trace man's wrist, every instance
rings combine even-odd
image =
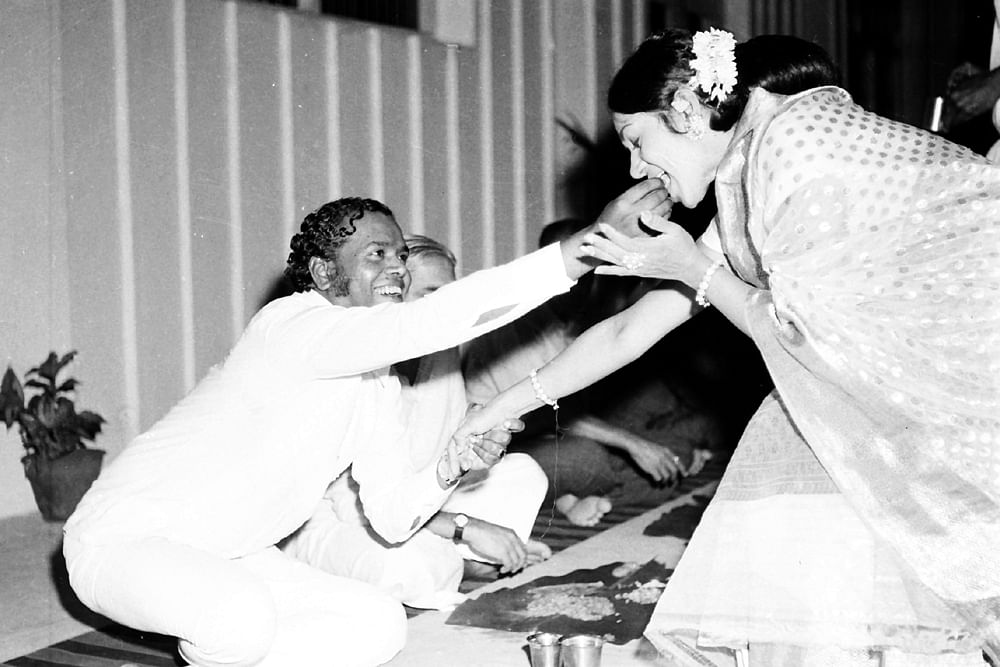
[[[470,522],[470,518],[466,515],[462,513],[457,513],[452,516],[453,531],[452,540],[457,543],[462,542],[464,537],[464,532]]]
[[[580,251],[583,238],[587,233],[597,229],[596,223],[593,223],[569,237],[559,242],[563,258],[564,267],[567,277],[573,280],[577,280],[595,267],[594,260]]]

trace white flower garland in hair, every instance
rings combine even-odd
[[[734,52],[736,43],[734,36],[729,32],[715,28],[698,32],[693,35],[693,58],[689,64],[695,73],[689,84],[692,88],[700,88],[708,94],[709,100],[717,100],[722,103],[737,83],[737,71]]]

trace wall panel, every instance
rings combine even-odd
[[[494,148],[494,114],[492,8],[491,3],[480,1],[478,10],[477,41],[478,59],[479,107],[479,179],[481,188],[479,224],[484,266],[496,265],[497,255],[495,241],[496,216],[494,207],[496,190]]]
[[[197,378],[194,332],[194,298],[192,240],[191,173],[188,101],[187,44],[186,5],[183,0],[173,0],[171,14],[172,46],[173,104],[174,113],[173,122],[175,138],[175,172],[177,184],[176,198],[177,212],[178,263],[179,321],[182,351],[180,369],[182,385],[185,392],[193,387]]]
[[[346,23],[338,29],[337,69],[339,80],[339,92],[340,142],[339,161],[342,178],[342,196],[375,196],[372,187],[372,174],[378,159],[372,152],[373,135],[370,91],[370,64],[368,48],[368,31],[362,24]]]
[[[176,363],[183,349],[178,201],[175,105],[162,103],[174,98],[172,3],[146,1],[125,3],[125,34],[128,57],[127,82],[127,102],[129,110],[130,157],[133,242],[131,260],[135,276],[137,363],[140,427],[149,427],[185,389],[182,364]]]
[[[448,185],[447,172],[448,146],[445,63],[446,57],[446,46],[427,40],[423,45],[421,64],[423,86],[422,129],[424,152],[424,211],[423,215],[425,234],[443,243],[448,243]]]
[[[492,151],[493,155],[492,177],[493,181],[493,199],[495,262],[500,263],[514,259],[516,244],[514,182],[515,177],[514,162],[514,124],[511,117],[511,90],[513,73],[511,66],[511,13],[509,3],[493,3],[490,14],[492,49],[490,56],[492,61],[493,121]]]
[[[587,153],[563,126],[571,128],[592,141],[596,136],[601,118],[606,123],[606,115],[599,115],[598,109],[602,107],[599,103],[595,86],[596,74],[594,62],[594,21],[592,0],[553,0],[555,44],[555,115],[561,127],[556,136],[555,147],[556,162],[555,177],[557,188],[556,218],[580,216],[585,208],[587,193],[575,177],[576,172],[587,157]]]
[[[52,59],[58,56],[58,43],[50,51],[37,45],[51,44],[53,33],[50,18],[54,13],[49,3],[37,2],[9,6],[0,19],[0,89],[6,91],[0,109],[0,169],[0,227],[4,236],[0,249],[0,312],[0,374],[11,364],[19,375],[42,360],[52,348],[64,352],[69,346],[68,318],[64,317],[66,285],[65,244],[55,242],[66,234],[61,182],[48,158],[58,149],[52,134],[53,121],[62,121],[57,100],[50,94],[57,84],[58,70],[51,67]],[[17,432],[0,428],[0,515],[6,507],[32,507],[33,501],[29,484],[24,478],[20,461],[23,451]],[[89,384],[81,388],[82,401],[96,399]],[[84,359],[70,367],[73,372],[86,372],[89,364]],[[36,248],[53,248],[52,255],[36,252]]]
[[[327,168],[327,138],[326,127],[328,115],[325,75],[325,44],[324,23],[307,14],[290,14],[291,42],[293,157],[295,191],[294,195],[295,217],[287,222],[294,232],[305,215],[330,199]],[[290,235],[286,233],[286,246]],[[282,259],[288,253],[283,250]]]
[[[605,102],[611,79],[617,68],[617,61],[621,56],[621,24],[612,13],[613,4],[609,2],[599,2],[595,4],[594,23],[594,51],[592,55],[595,67],[594,78],[595,102],[595,135],[601,126],[605,126],[608,115]]]
[[[532,63],[531,67],[524,67],[525,74],[523,83],[524,153],[525,221],[525,245],[527,250],[535,249],[540,232],[553,214],[553,163],[551,154],[556,126],[553,114],[553,89],[551,35],[551,8],[549,2],[525,2],[524,6],[523,31],[523,63]]]
[[[480,49],[466,49],[461,51],[458,63],[459,151],[462,161],[460,173],[460,185],[462,193],[460,215],[463,231],[461,248],[453,248],[464,273],[482,268],[488,264],[483,247],[484,230],[483,232],[481,165],[482,156],[481,101],[482,89],[479,78],[480,62]]]
[[[424,215],[425,205],[424,163],[423,108],[422,98],[423,92],[422,39],[417,34],[409,34],[406,39],[406,52],[407,74],[406,97],[408,132],[408,170],[406,179],[410,193],[410,197],[407,209],[408,228],[411,233],[422,234],[426,231]]]
[[[131,435],[135,406],[126,401],[126,363],[123,339],[123,291],[132,287],[123,285],[117,157],[114,37],[111,2],[82,2],[60,4],[63,120],[65,143],[64,155],[69,287],[72,346],[80,351],[80,366],[75,372],[85,385],[88,406],[108,419],[100,444],[113,455]]]
[[[413,134],[411,121],[409,80],[410,70],[410,47],[407,32],[388,30],[383,33],[380,45],[381,53],[379,75],[382,105],[383,151],[377,159],[383,174],[385,189],[383,201],[392,209],[405,232],[411,231],[413,227],[413,218],[410,206],[412,201],[411,190],[414,184],[411,178],[411,149],[413,145]]]
[[[280,276],[282,256],[288,242],[282,204],[286,179],[282,171],[282,156],[279,83],[281,54],[278,47],[278,12],[268,7],[246,3],[240,4],[237,15],[238,37],[238,52],[240,149],[239,155],[242,208],[241,232],[245,323],[267,300]]]
[[[231,308],[233,293],[231,280],[230,241],[233,228],[229,203],[228,123],[227,108],[228,82],[226,78],[226,3],[187,2],[185,8],[187,50],[188,122],[191,218],[191,238],[195,375],[200,378],[215,364],[220,363],[233,340]]]
[[[447,196],[446,219],[448,232],[445,243],[450,247],[459,249],[462,245],[463,231],[461,225],[460,213],[462,196],[460,178],[460,171],[462,167],[462,160],[459,150],[460,145],[459,130],[459,84],[458,47],[450,44],[445,53],[445,100],[446,158],[446,188]]]

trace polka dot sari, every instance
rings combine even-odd
[[[777,387],[750,423],[717,494],[646,631],[661,649],[679,646],[749,651],[758,642],[766,664],[823,664],[824,657],[805,663],[800,651],[845,652],[829,664],[875,664],[900,650],[908,656],[903,663],[926,664],[981,664],[981,648],[1000,650],[1000,169],[982,157],[924,131],[865,112],[838,88],[820,88],[789,98],[755,91],[716,178],[720,237],[733,271],[756,289],[747,304],[752,333]]]

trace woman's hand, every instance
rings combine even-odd
[[[492,402],[486,405],[472,404],[461,424],[453,435],[443,456],[447,456],[451,451],[462,452],[461,464],[464,469],[462,474],[472,469],[484,469],[492,466],[504,455],[511,438],[511,433],[523,430],[524,424],[520,419],[499,413]]]
[[[485,469],[493,466],[506,454],[506,450],[512,438],[512,433],[522,431],[525,425],[522,420],[515,418],[509,418],[489,430],[480,438],[475,437],[470,438],[471,451],[473,455],[468,469],[472,470]],[[470,412],[481,409],[480,405],[474,404],[468,408]]]
[[[524,568],[527,563],[528,553],[526,546],[512,529],[475,518],[471,517],[463,533],[463,540],[475,554],[500,564],[500,573],[509,573],[516,572]]]
[[[647,225],[661,231],[660,236],[631,238],[606,225],[598,225],[600,234],[592,233],[586,234],[580,252],[614,265],[598,267],[595,272],[610,275],[635,276],[680,281],[691,286],[696,285],[710,262],[698,248],[690,234],[680,226],[658,216],[644,215],[640,218]]]
[[[443,490],[455,485],[471,467],[472,451],[468,439],[460,441],[453,438],[448,441],[446,449],[439,458],[436,471],[439,485]]]

